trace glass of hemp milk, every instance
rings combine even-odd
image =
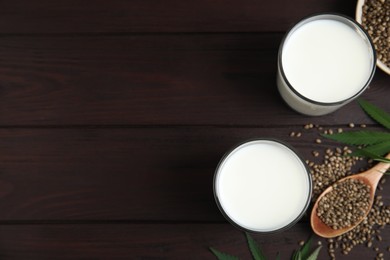
[[[305,163],[290,146],[274,139],[254,139],[241,144],[230,151],[222,158],[215,172],[214,179],[214,194],[217,205],[224,216],[231,224],[242,230],[259,233],[269,233],[284,230],[295,224],[305,212],[309,204],[312,191],[311,177]]]
[[[375,72],[376,56],[375,50],[370,38],[360,25],[350,18],[337,14],[317,14],[304,19],[297,23],[285,36],[280,45],[278,56],[277,84],[279,92],[286,103],[297,112],[307,115],[316,116],[324,115],[332,112],[358,97],[368,86]]]

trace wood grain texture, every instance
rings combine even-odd
[[[63,125],[247,125],[254,126],[304,124],[313,119],[298,114],[284,104],[276,88],[276,68],[277,52],[282,34],[264,34],[141,35],[136,36],[48,37],[5,37],[0,40],[0,126]],[[348,122],[371,123],[354,101],[335,113],[316,119],[322,124],[344,124]],[[386,110],[390,110],[387,100],[375,97],[390,96],[390,79],[378,70],[369,90],[364,93],[364,97]]]
[[[235,229],[231,225],[225,224],[119,224],[115,225],[101,224],[79,225],[70,224],[64,225],[16,225],[0,226],[0,258],[5,259],[59,260],[74,259],[204,259],[216,259],[208,249],[211,246],[221,251],[237,256],[241,259],[251,259],[244,233]],[[256,235],[251,235],[261,246],[268,259],[274,259],[279,251],[281,259],[290,259],[293,251],[299,248],[299,241],[307,240],[312,233],[306,224],[299,224],[285,232],[266,236]],[[375,259],[376,253],[373,249],[359,245],[347,256],[341,254],[336,250],[337,259],[353,260],[360,259]],[[318,260],[329,259],[326,249],[326,244],[322,240],[324,247],[320,252]],[[383,245],[390,243],[390,237],[387,233],[383,237]],[[381,246],[381,251],[385,253],[385,259],[390,253],[386,251],[385,246]],[[320,239],[314,236],[314,244]]]
[[[142,128],[126,129],[118,128],[94,129],[0,129],[0,136],[0,209],[0,221],[44,221],[89,220],[164,221],[213,221],[221,222],[225,221],[217,208],[214,199],[212,185],[214,171],[222,155],[240,142],[257,137],[277,138],[289,143],[299,151],[304,159],[316,160],[311,154],[313,150],[322,151],[329,147],[334,147],[335,143],[325,140],[314,148],[314,140],[319,137],[316,131],[306,131],[302,128],[270,128],[179,127],[169,128]],[[290,131],[302,131],[302,138],[289,137]],[[390,202],[387,192],[383,197]]]
[[[36,0],[32,1],[18,0],[7,0],[0,3],[0,33],[15,34],[58,33],[99,33],[158,32],[227,32],[284,31],[303,17],[313,13],[322,12],[339,12],[350,16],[354,15],[356,1],[348,0],[339,1],[333,0],[305,1],[306,0],[290,1],[277,0],[268,2],[252,0],[236,1],[228,0],[224,1],[190,0],[183,1],[177,0],[134,0],[130,1],[122,0],[105,1],[101,0],[85,0],[81,1],[73,0],[58,2],[47,0]]]
[[[0,0],[0,259],[60,259],[216,259],[209,250],[209,246],[246,259],[250,258],[244,234],[227,223],[215,205],[212,187],[213,174],[218,162],[225,152],[242,141],[256,137],[277,138],[294,146],[304,158],[314,160],[313,150],[322,151],[339,145],[326,139],[320,144],[315,143],[319,132],[302,129],[304,124],[311,123],[334,129],[347,126],[350,122],[369,125],[366,130],[382,130],[353,102],[331,115],[313,118],[297,114],[284,104],[276,89],[276,61],[279,44],[286,30],[305,16],[317,12],[336,12],[354,16],[355,0],[238,1],[118,0],[74,0],[60,1],[38,0]],[[264,236],[253,234],[271,260],[279,250],[283,259],[288,259],[301,240],[305,240],[313,233],[305,216],[297,225],[285,232]],[[362,96],[389,112],[390,78],[378,70],[370,87]],[[348,256],[336,255],[342,259],[374,259],[376,252],[361,245]],[[390,234],[387,228],[382,231],[382,252],[390,243]],[[386,205],[390,204],[389,184],[385,183],[381,194]],[[291,131],[303,133],[300,138],[289,137]],[[329,259],[324,248],[318,260]]]

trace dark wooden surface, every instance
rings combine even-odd
[[[291,131],[303,131],[303,124],[314,123],[329,128],[345,127],[348,123],[367,124],[369,129],[378,129],[377,125],[364,114],[355,102],[330,115],[312,118],[297,114],[285,105],[277,92],[275,83],[277,50],[281,39],[288,28],[304,16],[317,12],[338,12],[353,17],[356,1],[342,0],[253,1],[220,1],[136,0],[90,1],[8,0],[0,2],[0,259],[215,259],[207,247],[211,246],[246,259],[250,259],[244,235],[226,222],[215,205],[212,190],[212,180],[215,167],[224,153],[238,142],[255,137],[273,137],[289,142],[306,158],[312,159],[311,151],[337,146],[333,142],[313,143],[318,133],[307,130],[300,139],[288,137]],[[289,259],[298,242],[308,238],[312,233],[306,217],[288,231],[268,236],[253,235],[271,260],[280,252],[283,259]],[[364,98],[389,111],[390,77],[378,70],[370,87],[364,94]],[[355,248],[349,256],[338,255],[340,259],[374,259],[374,250],[362,246]],[[383,249],[390,244],[390,231],[386,228],[383,233]],[[385,202],[390,204],[390,184],[385,184],[383,194]],[[323,250],[319,259],[328,259],[327,252]]]

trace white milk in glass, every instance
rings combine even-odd
[[[253,232],[270,232],[282,229],[293,224],[302,216],[308,205],[311,194],[311,180],[305,165],[295,152],[280,142],[260,139],[248,142],[241,145],[224,157],[216,171],[214,182],[214,191],[218,206],[227,218],[237,226]]]
[[[286,36],[280,47],[278,65],[278,89],[287,104],[299,112],[309,115],[322,115],[332,112],[360,95],[368,85],[371,80],[375,70],[375,51],[366,33],[353,21],[342,16],[327,14],[313,16],[297,24]]]

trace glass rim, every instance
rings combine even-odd
[[[298,222],[305,214],[310,205],[313,191],[313,186],[312,179],[309,168],[302,156],[298,153],[296,149],[286,142],[280,140],[275,138],[260,137],[248,139],[239,143],[232,147],[223,155],[218,164],[214,173],[213,180],[213,193],[215,201],[219,210],[227,221],[235,227],[240,230],[251,233],[260,234],[269,234],[278,233],[282,231],[286,230],[290,228]],[[229,217],[222,206],[218,197],[217,190],[217,178],[220,169],[226,158],[242,146],[257,141],[267,141],[279,144],[286,148],[296,155],[297,159],[300,161],[307,176],[308,184],[308,189],[307,196],[305,204],[296,218],[295,218],[287,224],[278,228],[271,230],[265,230],[263,231],[251,229],[242,226]]]
[[[336,106],[341,105],[353,100],[363,93],[369,85],[371,81],[374,76],[376,68],[376,63],[377,57],[375,48],[371,38],[364,28],[352,18],[342,14],[334,12],[323,12],[309,15],[303,18],[288,29],[281,41],[280,46],[278,52],[278,69],[284,82],[293,93],[302,99],[312,104],[323,106]],[[362,37],[367,43],[367,45],[371,51],[372,56],[370,76],[368,78],[366,82],[358,92],[348,98],[333,102],[325,102],[317,101],[313,99],[307,97],[298,92],[292,85],[285,74],[283,67],[282,56],[285,43],[288,37],[296,30],[303,25],[309,22],[323,19],[330,19],[338,21],[343,23],[360,32]]]

